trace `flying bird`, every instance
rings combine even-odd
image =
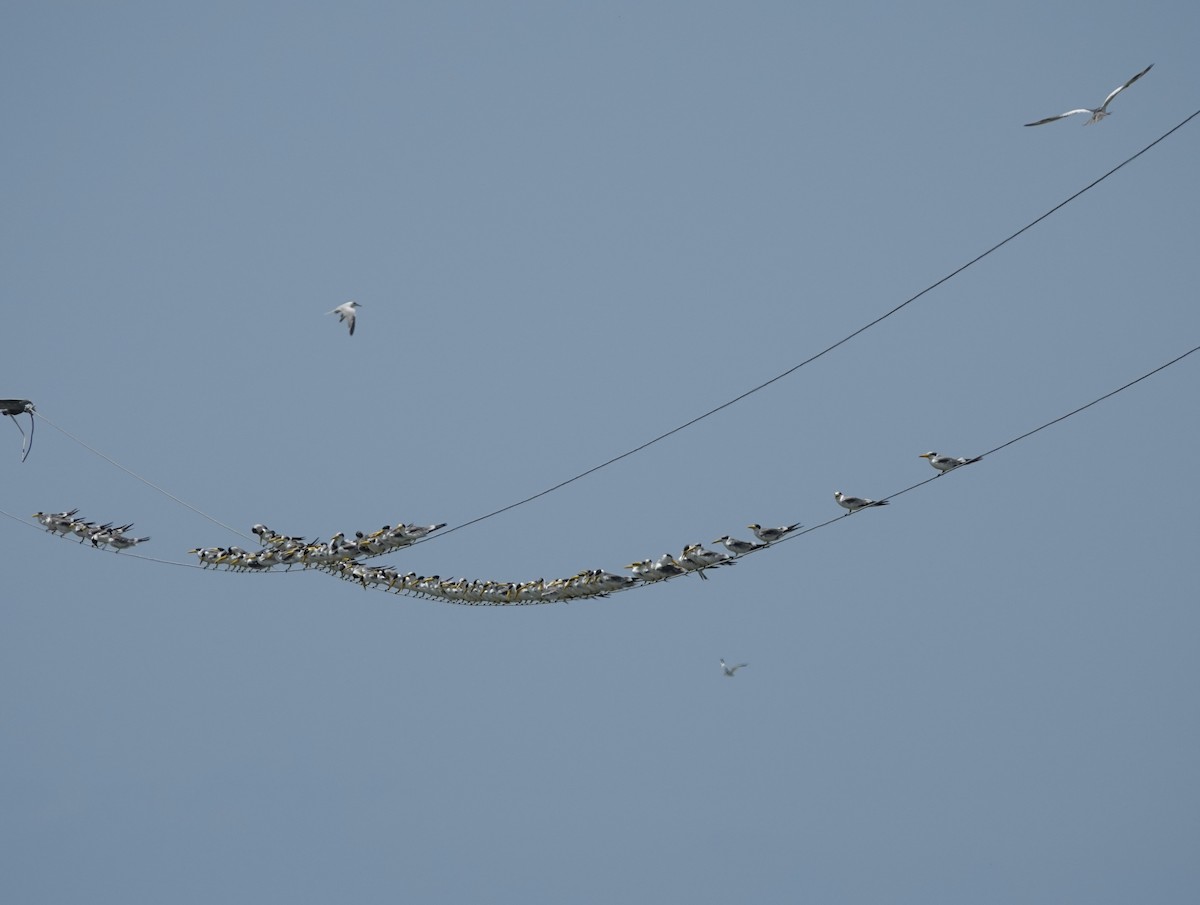
[[[878,501],[862,498],[847,496],[839,491],[835,491],[834,496],[839,505],[848,510],[852,513],[864,508],[889,505],[888,501],[884,500]]]
[[[739,669],[748,666],[747,662],[733,665],[727,665],[725,661],[721,658],[720,663],[723,673],[727,677],[734,677],[735,672]]]
[[[767,544],[775,542],[781,539],[785,536],[803,527],[799,522],[791,525],[771,528],[764,528],[757,524],[752,524],[748,526],[759,540]]]
[[[355,301],[349,301],[326,313],[339,315],[339,323],[344,322],[348,323],[349,335],[353,336],[355,330],[356,316],[355,308],[362,307]]]
[[[983,457],[979,456],[970,458],[960,457],[944,456],[932,451],[919,455],[918,457],[928,459],[930,465],[943,474],[956,468],[977,462]]]
[[[1036,126],[1056,121],[1080,113],[1090,114],[1090,118],[1083,124],[1087,125],[1098,122],[1110,114],[1107,109],[1108,105],[1120,92],[1129,87],[1140,78],[1150,71],[1154,64],[1150,64],[1146,68],[1112,91],[1105,99],[1103,104],[1098,108],[1082,108],[1071,110],[1061,114],[1025,124],[1025,126]]]

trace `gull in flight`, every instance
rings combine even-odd
[[[942,474],[964,465],[972,464],[979,461],[982,457],[980,456],[970,458],[946,456],[931,451],[919,456],[928,460],[930,465]]]
[[[349,335],[353,335],[355,330],[356,314],[355,309],[362,306],[355,301],[349,301],[326,313],[339,315],[339,323],[344,322],[348,322]]]
[[[889,505],[888,501],[884,500],[878,501],[862,498],[847,496],[839,491],[835,491],[834,496],[839,505],[848,510],[851,514],[861,509],[872,507]]]
[[[738,669],[748,666],[747,662],[733,665],[727,665],[725,661],[721,658],[720,663],[724,676],[729,677],[733,677]]]
[[[770,528],[764,528],[757,524],[752,524],[748,526],[759,540],[767,544],[775,542],[802,527],[801,523],[797,523],[792,525]]]
[[[1056,121],[1080,113],[1090,114],[1090,118],[1086,121],[1085,125],[1096,123],[1109,115],[1107,108],[1109,104],[1120,92],[1129,87],[1140,78],[1150,71],[1154,64],[1150,64],[1143,70],[1115,89],[1105,98],[1104,103],[1097,109],[1081,108],[1068,111],[1061,114],[1025,124],[1025,126],[1036,126]]]

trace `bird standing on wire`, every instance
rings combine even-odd
[[[964,465],[972,464],[979,461],[983,457],[975,457],[971,458],[944,456],[932,451],[919,455],[918,457],[928,459],[930,465],[942,474]]]
[[[724,545],[729,552],[737,556],[741,556],[760,549],[764,548],[767,544],[759,544],[737,539],[726,535],[713,540],[712,542]]]
[[[799,523],[790,525],[772,528],[764,528],[757,524],[752,524],[747,527],[753,531],[758,540],[768,544],[773,543],[781,539],[785,536],[804,526]]]
[[[1110,114],[1107,110],[1108,105],[1120,92],[1129,87],[1153,68],[1153,62],[1143,70],[1115,89],[1106,97],[1103,104],[1098,108],[1080,108],[1068,111],[1061,114],[1025,124],[1025,126],[1036,126],[1056,121],[1080,113],[1087,113],[1091,116],[1083,125],[1097,123]]]
[[[339,317],[339,323],[344,322],[348,322],[349,335],[353,336],[355,331],[356,317],[356,308],[361,307],[359,303],[355,301],[349,301],[326,313],[337,314]]]
[[[835,491],[834,496],[839,505],[848,510],[850,514],[865,508],[889,505],[887,500],[876,501],[870,499],[847,496],[839,491]]]

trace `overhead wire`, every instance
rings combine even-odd
[[[1078,407],[1000,444],[985,452],[978,455],[977,460],[982,460],[1094,406],[1119,394],[1141,382],[1159,373],[1200,350],[1200,346],[1195,346],[1189,350],[1113,390]],[[960,466],[948,472],[939,472],[881,498],[889,501],[931,483],[944,475],[959,471],[966,466]],[[783,538],[772,545],[795,539],[840,521],[852,513],[847,512],[826,521],[798,531]]]
[[[56,424],[39,411],[33,413],[50,426],[95,455],[101,458],[142,483],[211,522],[249,541],[254,541],[248,535],[228,525],[169,492],[116,461]]]
[[[1033,436],[1129,389],[1200,351],[1198,345],[1118,387],[1070,411],[1006,441],[979,455],[975,461],[981,460]],[[506,605],[563,602],[549,599],[539,601],[521,600],[472,601],[440,597],[418,591],[392,589],[399,593],[463,605]],[[769,545],[771,547],[803,537],[841,521],[855,513],[847,512],[794,532]],[[881,498],[881,501],[888,501],[926,486],[945,475],[939,472]],[[122,557],[191,568],[206,569],[204,565],[161,559],[130,552],[120,552]],[[674,579],[666,578],[658,581],[644,582],[624,588],[617,588],[590,596],[606,596]],[[323,569],[318,569],[345,580],[358,581],[359,579],[351,574]],[[0,514],[31,528],[37,527],[30,523],[1,509]],[[263,570],[282,575],[289,571]],[[767,547],[760,547],[751,552],[759,552]],[[746,553],[732,559],[738,559],[751,554]],[[570,599],[587,599],[583,596]]]
[[[862,334],[944,284],[1045,220],[1098,185],[1169,137],[1200,114],[1197,110],[1153,141],[1087,185],[977,256],[874,319],[790,368],[725,402],[629,450],[602,462],[534,494],[452,527],[421,541],[426,542],[439,539],[539,499],[636,454],[742,401],[816,361]]]
[[[979,455],[976,461],[983,459],[1037,434],[1123,392],[1200,351],[1198,345],[1109,392],[1002,443]],[[768,545],[758,547],[753,551],[735,556],[731,562],[789,541],[795,540],[843,521],[855,513],[845,512],[824,521],[796,531]],[[472,602],[441,597],[429,593],[401,591],[395,591],[417,597],[464,605],[490,605],[495,606],[512,605],[547,604],[561,601],[549,599],[538,601],[528,600]],[[949,473],[938,472],[886,496],[880,497],[881,501],[889,501],[928,485]],[[616,593],[622,593],[652,584],[658,584],[674,580],[695,573],[689,571],[682,574],[621,588],[615,588],[597,596],[609,596]],[[330,572],[336,577],[352,581],[359,581],[357,577],[351,574]],[[967,466],[961,466],[951,471],[958,471]],[[696,570],[702,574],[705,570]]]

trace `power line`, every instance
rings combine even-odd
[[[1199,109],[1140,150],[1064,200],[977,256],[878,317],[792,367],[710,410],[631,449],[530,496],[450,528],[422,541],[436,540],[541,498],[650,447],[706,419],[787,377],[847,343],[965,271],[1077,199],[1156,146],[1199,115]]]
[[[179,498],[117,462],[110,457],[89,445],[80,439],[56,424],[39,411],[34,411],[33,414],[76,443],[149,487],[213,523],[249,541],[254,541],[249,536],[209,515],[196,507]]]
[[[1200,346],[1196,346],[1113,390],[994,447],[977,458],[983,459],[1031,437],[1131,388],[1141,382],[1167,369],[1200,350]],[[397,593],[465,605],[510,605],[561,602],[553,600],[472,601],[441,597],[428,593],[395,589]],[[774,547],[784,542],[794,540],[842,521],[852,513],[847,512],[793,533],[770,545]],[[880,499],[891,500],[925,486],[942,477],[943,473],[937,473]],[[134,553],[120,553],[124,557],[171,565],[193,568],[205,568],[201,565],[154,558]],[[591,596],[604,596],[646,586],[644,582],[625,588],[612,590]],[[1,509],[0,514],[31,528],[36,526]],[[356,576],[342,572],[328,572],[342,579],[358,581]],[[274,570],[263,570],[278,574],[285,574]],[[587,599],[583,596],[572,599]]]
[[[979,455],[977,459],[983,459],[1026,439],[1037,433],[1076,415],[1124,391],[1179,362],[1200,350],[1200,346],[1196,346],[1173,359],[1162,364],[1121,386],[1068,412],[1019,435]],[[803,529],[785,537],[776,543],[792,540],[840,521],[852,513],[845,513],[819,524]],[[937,473],[880,499],[890,500],[920,488],[942,477],[944,473]]]
[[[1188,351],[1109,392],[1089,402],[1000,444],[977,457],[982,459],[998,452],[1111,398],[1179,362],[1200,350],[1200,345]],[[394,589],[396,593],[462,605],[498,606],[547,604],[561,601],[551,599],[535,600],[526,599],[508,600],[467,600],[439,596],[432,593]],[[785,542],[794,540],[843,521],[853,513],[847,512],[788,535],[768,546],[774,547]],[[944,473],[939,472],[886,496],[881,500],[891,500],[925,486],[943,477]],[[675,576],[614,589],[591,596],[606,596],[676,579],[694,573],[689,571]],[[335,576],[344,580],[361,581],[357,576],[343,572],[329,572]],[[733,557],[731,561],[750,555],[746,553]],[[760,547],[751,553],[758,553],[767,548]],[[588,599],[582,596],[573,599]]]

